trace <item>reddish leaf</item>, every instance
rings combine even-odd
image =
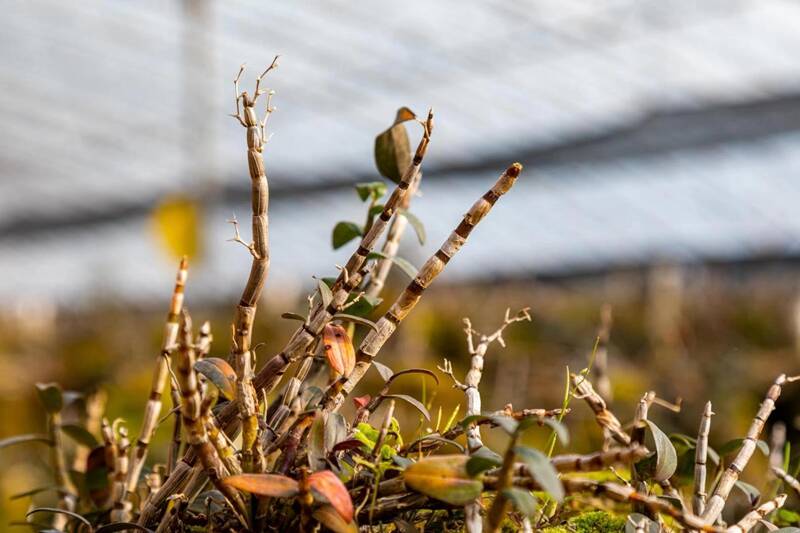
[[[355,406],[360,409],[366,407],[369,403],[371,400],[371,396],[369,395],[363,395],[365,396],[356,397],[352,399]]]
[[[352,521],[345,521],[335,509],[330,505],[323,505],[315,510],[312,514],[313,518],[315,519],[326,528],[336,533],[358,533],[358,526]]]
[[[328,470],[312,473],[309,477],[309,483],[312,490],[322,495],[336,510],[339,514],[347,523],[353,521],[354,509],[352,501],[346,487],[334,473]]]
[[[352,372],[355,366],[355,351],[351,340],[347,334],[344,328],[338,325],[328,324],[324,329],[323,338],[325,354],[331,367],[339,374],[348,377]]]
[[[238,474],[224,479],[223,483],[227,485],[246,492],[260,496],[279,497],[291,497],[297,495],[299,490],[297,481],[285,476],[273,474]]]

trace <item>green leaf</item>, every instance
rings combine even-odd
[[[67,492],[56,486],[45,486],[28,490],[24,492],[18,493],[10,496],[9,500],[15,500],[31,496],[45,492],[51,491],[63,494]]]
[[[0,440],[0,449],[9,446],[22,443],[31,442],[41,442],[49,445],[53,444],[47,435],[39,434],[25,434],[10,437]]]
[[[31,510],[26,514],[26,518],[34,514],[39,513],[46,512],[44,513],[62,514],[66,515],[81,522],[86,525],[91,532],[92,527],[91,523],[82,516],[76,513],[69,511],[61,509],[55,508],[44,507],[42,508],[36,508]]]
[[[377,361],[373,361],[372,364],[381,376],[385,382],[392,378],[394,372],[387,366]]]
[[[62,431],[77,443],[89,448],[90,450],[99,445],[98,440],[88,430],[81,426],[72,424],[61,425]]]
[[[322,302],[323,306],[326,307],[332,302],[333,296],[330,288],[326,282],[322,279],[318,279],[317,282],[318,288]]]
[[[476,477],[480,474],[486,471],[499,466],[502,464],[502,458],[496,453],[485,446],[483,446],[471,455],[466,465],[466,470],[471,477]]]
[[[56,383],[37,383],[36,386],[40,401],[48,414],[52,414],[60,412],[63,406],[62,388]]]
[[[312,471],[322,470],[326,467],[325,459],[327,454],[325,447],[325,421],[320,410],[316,414],[310,430],[310,434],[307,440],[307,450],[309,466]]]
[[[408,221],[412,226],[414,230],[419,241],[420,245],[424,245],[426,240],[426,231],[424,226],[420,219],[408,211],[406,210],[402,210],[401,213]]]
[[[426,457],[406,468],[403,472],[402,476],[407,487],[435,499],[454,505],[463,505],[479,497],[484,484],[479,480],[473,479],[468,473],[465,466],[469,459],[466,455],[441,455]]]
[[[522,446],[516,446],[514,451],[526,465],[531,475],[543,489],[546,492],[557,501],[560,502],[564,499],[564,489],[557,472],[546,455],[538,450]]]
[[[343,313],[339,313],[334,316],[335,320],[336,319],[350,322],[365,326],[376,331],[377,333],[377,325],[373,322],[365,318],[349,314]]]
[[[198,361],[194,365],[194,370],[202,375],[216,386],[225,398],[229,400],[233,400],[236,394],[236,388],[235,384],[237,379],[235,371],[228,362],[220,358],[208,357]]]
[[[368,315],[384,301],[379,297],[375,297],[365,294],[363,294],[358,300],[347,308],[349,314],[362,317]]]
[[[749,503],[754,506],[758,503],[761,494],[758,488],[750,484],[740,480],[735,481],[735,487],[739,489],[748,499]]]
[[[367,255],[367,259],[380,259],[389,260],[401,269],[410,279],[414,279],[418,275],[418,270],[410,262],[403,258],[398,256],[390,256],[378,251],[374,251]]]
[[[142,531],[150,533],[153,533],[153,530],[147,528],[142,526],[135,523],[127,522],[117,522],[115,523],[109,524],[102,526],[94,531],[94,533],[114,533],[124,531],[132,531],[130,530]]]
[[[374,151],[376,166],[380,174],[396,183],[400,182],[403,173],[411,162],[411,149],[407,131],[402,122],[413,119],[415,115],[409,109],[404,107],[398,110],[394,124],[389,128],[377,136],[375,140]]]
[[[544,424],[550,426],[555,432],[558,438],[562,445],[567,446],[570,440],[569,436],[569,432],[565,425],[557,419],[549,418],[544,418]]]
[[[355,185],[356,192],[361,200],[363,202],[371,198],[376,201],[385,195],[387,190],[385,182],[375,181],[373,182],[359,183]]]
[[[518,430],[519,424],[516,420],[510,417],[506,416],[499,415],[497,416],[491,416],[489,417],[494,424],[502,428],[507,434],[512,435]]]
[[[529,491],[514,487],[510,487],[502,491],[508,500],[512,502],[517,511],[528,517],[532,516],[535,514],[537,507],[537,502],[534,496]]]
[[[654,476],[655,481],[666,481],[673,475],[677,467],[677,455],[674,447],[668,436],[650,420],[645,420],[652,433],[655,442],[656,450],[656,462]]]
[[[738,438],[728,441],[718,448],[718,452],[720,456],[725,456],[739,450],[746,439]],[[764,440],[757,440],[756,443],[757,448],[766,456],[769,456],[769,446]]]
[[[297,313],[290,312],[286,312],[281,314],[281,318],[293,320],[297,320],[302,322],[305,323],[306,317],[303,316]]]
[[[337,249],[343,246],[352,240],[361,237],[363,233],[363,229],[359,225],[352,222],[342,221],[337,223],[332,232],[332,243],[333,249]]]
[[[424,405],[420,401],[413,397],[405,394],[389,394],[384,396],[386,398],[400,399],[410,404],[416,408],[425,418],[428,422],[431,419],[430,414]]]

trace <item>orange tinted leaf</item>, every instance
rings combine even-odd
[[[315,519],[326,528],[336,533],[358,533],[358,528],[354,521],[345,521],[335,509],[330,505],[323,505],[315,510],[312,514],[313,518]]]
[[[369,395],[363,395],[365,396],[356,397],[352,399],[355,406],[360,409],[366,407],[366,405],[368,405],[371,400],[371,396]]]
[[[354,509],[353,504],[348,491],[345,486],[337,476],[329,470],[324,470],[313,473],[309,477],[309,483],[312,490],[322,495],[336,510],[339,514],[347,523],[353,521]]]
[[[246,492],[260,496],[279,497],[290,497],[295,496],[298,492],[298,482],[285,476],[273,474],[238,474],[224,479],[223,483],[227,485]]]
[[[236,375],[234,370],[227,361],[220,358],[211,357],[202,359],[196,362],[194,366],[195,370],[204,376],[215,385],[226,399],[231,400],[235,398],[235,389]]]
[[[469,476],[466,467],[469,457],[465,455],[445,455],[427,457],[407,467],[403,473],[404,482],[409,488],[433,498],[455,505],[463,505],[477,498],[481,493],[483,486],[482,482]]]
[[[355,366],[355,351],[351,340],[343,327],[333,324],[328,324],[324,329],[323,338],[325,354],[330,365],[336,372],[346,377],[351,374]]]

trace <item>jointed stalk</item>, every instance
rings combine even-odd
[[[471,207],[461,222],[435,254],[426,261],[416,276],[381,319],[377,322],[375,330],[371,330],[362,341],[356,355],[357,362],[354,370],[349,377],[341,379],[328,388],[323,403],[324,409],[328,412],[336,411],[343,403],[345,398],[361,380],[380,350],[402,321],[414,308],[425,290],[444,269],[448,262],[464,244],[472,231],[489,212],[497,200],[512,188],[522,169],[522,165],[514,162],[500,177],[492,188]]]
[[[161,349],[157,357],[151,384],[150,394],[146,405],[141,428],[135,446],[131,451],[127,476],[125,480],[125,490],[116,503],[128,502],[130,497],[134,493],[146,459],[150,440],[155,431],[162,407],[162,393],[169,377],[168,366],[168,358],[176,343],[179,326],[179,317],[183,306],[185,285],[188,275],[188,265],[187,258],[183,256],[178,270],[162,339]],[[129,520],[131,516],[125,516],[123,520]]]
[[[196,356],[191,333],[191,320],[188,313],[184,312],[179,341],[176,373],[181,392],[181,414],[187,437],[188,444],[194,448],[205,471],[215,488],[223,494],[239,517],[243,520],[246,515],[246,509],[241,495],[235,490],[221,483],[221,479],[228,474],[215,449],[209,440],[205,423],[203,419],[204,408],[202,404],[197,375],[194,369]]]
[[[720,479],[711,497],[708,501],[702,517],[709,524],[714,523],[721,513],[725,505],[726,501],[740,474],[744,469],[755,451],[758,438],[769,416],[775,407],[775,403],[780,395],[784,384],[797,378],[789,378],[784,374],[780,374],[768,391],[765,398],[752,422],[742,445],[735,459],[727,468]]]
[[[383,288],[387,277],[392,265],[392,259],[396,257],[399,247],[401,239],[408,225],[408,218],[401,213],[394,217],[388,231],[387,236],[381,251],[385,257],[379,260],[375,268],[370,277],[365,289],[366,294],[371,297],[377,297],[381,292]],[[408,209],[411,200],[417,191],[423,174],[419,172],[410,184],[408,191],[399,205],[399,209],[404,211]]]
[[[360,284],[361,278],[356,279],[356,275],[362,270],[369,254],[374,248],[380,236],[407,196],[412,182],[420,171],[421,165],[427,150],[433,126],[433,114],[431,110],[423,125],[424,132],[411,164],[405,172],[397,186],[385,203],[383,210],[363,237],[356,250],[342,269],[331,289],[332,299],[330,303],[319,302],[306,322],[295,331],[283,350],[268,361],[256,376],[257,385],[268,393],[273,390],[289,365],[302,356],[319,335],[335,314],[341,310],[350,295]]]
[[[237,225],[234,240],[245,245],[253,256],[248,280],[235,312],[231,356],[237,375],[237,403],[242,422],[242,459],[244,471],[250,472],[263,469],[263,462],[257,442],[258,436],[258,396],[252,383],[253,367],[251,350],[253,328],[257,305],[267,278],[270,263],[268,241],[268,212],[269,192],[263,157],[263,150],[266,143],[265,132],[266,122],[273,109],[270,105],[272,92],[260,89],[260,84],[268,72],[277,67],[277,56],[271,64],[257,79],[252,98],[246,91],[239,93],[238,84],[245,67],[242,67],[234,82],[236,102],[236,112],[234,116],[246,130],[248,164],[251,181],[252,219],[252,243],[248,244],[241,240]],[[265,118],[259,122],[255,108],[260,96],[268,92]]]
[[[704,411],[701,421],[696,444],[695,455],[694,482],[693,510],[695,514],[700,515],[704,512],[706,497],[707,458],[708,450],[708,439],[711,421],[711,417],[713,414],[711,402],[707,402]]]

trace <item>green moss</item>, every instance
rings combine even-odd
[[[548,533],[618,533],[624,531],[625,527],[625,517],[615,516],[604,511],[593,511],[580,514],[569,519],[566,525],[558,526],[544,529]]]

